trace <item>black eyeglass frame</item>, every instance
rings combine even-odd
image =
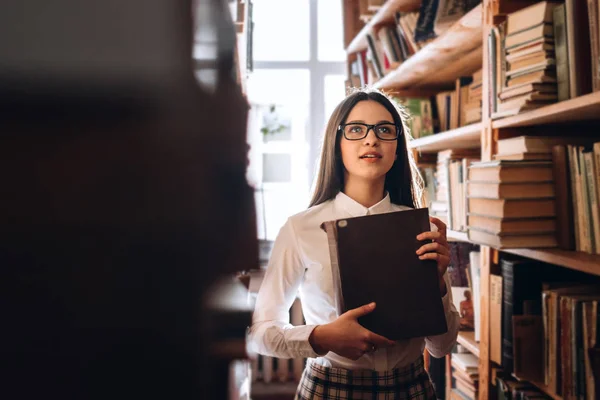
[[[403,132],[402,126],[393,123],[387,122],[383,122],[375,124],[370,124],[354,122],[352,123],[342,124],[338,126],[338,131],[342,132],[346,140],[354,141],[361,140],[368,136],[370,130],[374,130],[373,131],[378,139],[384,141],[394,141],[398,140],[398,138]],[[349,125],[358,125],[365,126],[367,129],[364,137],[351,139],[346,136],[345,128]],[[377,132],[375,128],[383,125],[391,125],[395,126],[396,130],[396,137],[392,139],[385,139],[380,137]]]

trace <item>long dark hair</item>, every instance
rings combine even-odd
[[[408,206],[413,208],[421,207],[421,201],[423,182],[412,155],[408,150],[407,143],[410,138],[410,133],[405,121],[408,117],[404,110],[391,101],[386,95],[374,89],[360,89],[349,95],[337,106],[330,118],[326,128],[317,180],[310,207],[317,205],[332,199],[344,188],[344,168],[341,155],[340,146],[341,135],[338,131],[338,127],[345,122],[350,112],[358,102],[369,100],[376,101],[385,107],[391,114],[395,123],[403,128],[403,134],[399,136],[396,152],[397,158],[391,169],[387,173],[385,179],[385,190],[389,193],[391,202],[395,204]]]

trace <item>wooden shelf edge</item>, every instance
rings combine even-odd
[[[371,32],[376,27],[393,21],[395,12],[400,11],[415,11],[419,9],[422,0],[387,0],[385,4],[381,6],[371,19],[359,32],[350,43],[346,49],[346,54],[352,54],[367,49],[368,44],[366,38],[367,34]]]
[[[374,84],[375,88],[383,89],[423,87],[443,87],[461,76],[469,75],[482,67],[483,60],[482,47],[483,30],[482,21],[482,5],[480,4],[466,14],[445,32],[405,61],[396,69],[390,72]],[[444,65],[444,69],[440,72],[439,65]]]
[[[495,120],[491,123],[493,128],[523,127],[526,126],[571,122],[575,121],[600,119],[600,92],[595,92],[586,95],[545,106],[534,110],[513,116]]]
[[[522,256],[533,259],[561,266],[575,270],[591,274],[600,276],[600,255],[596,255],[573,251],[568,251],[557,249],[500,249],[500,251]]]
[[[480,356],[479,344],[475,341],[474,336],[474,331],[459,331],[457,338],[457,342],[466,348],[470,352],[474,354],[478,359]]]
[[[435,134],[421,138],[415,139],[409,142],[409,147],[424,152],[435,152],[451,148],[473,148],[480,147],[481,133],[483,127],[481,123],[476,123],[452,130]]]
[[[498,251],[521,256],[527,258],[552,264],[593,275],[600,276],[600,255],[590,254],[582,252],[562,250],[557,248],[497,248]],[[450,240],[454,234],[463,237],[462,233],[449,230],[447,234]],[[466,233],[466,241],[474,244],[493,247],[488,244],[471,241]]]

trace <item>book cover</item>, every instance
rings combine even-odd
[[[327,232],[338,307],[340,313],[374,302],[378,305],[373,312],[363,317],[359,321],[365,328],[393,340],[436,335],[448,332],[439,286],[437,264],[432,260],[420,260],[415,252],[426,242],[417,240],[416,235],[431,230],[427,208],[418,209],[343,219],[325,222],[321,227]]]

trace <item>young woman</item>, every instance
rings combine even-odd
[[[433,230],[419,234],[418,240],[432,239],[433,243],[423,245],[418,251],[419,259],[437,259],[440,291],[449,331],[442,335],[394,342],[362,327],[357,319],[373,311],[377,305],[373,303],[340,314],[336,306],[333,280],[326,234],[319,228],[323,221],[404,210],[420,206],[420,189],[419,176],[407,147],[406,125],[399,110],[385,95],[373,90],[363,90],[351,94],[338,105],[329,121],[325,135],[320,168],[314,195],[309,209],[289,218],[282,228],[275,242],[268,268],[258,295],[250,335],[250,344],[257,353],[280,358],[307,357],[308,361],[296,394],[296,399],[436,399],[428,374],[424,369],[422,355],[425,347],[435,357],[441,357],[449,353],[456,340],[460,317],[452,303],[449,281],[445,273],[449,262],[449,252],[444,222],[431,217]],[[289,322],[289,310],[298,292],[300,296],[306,325],[292,326]]]

